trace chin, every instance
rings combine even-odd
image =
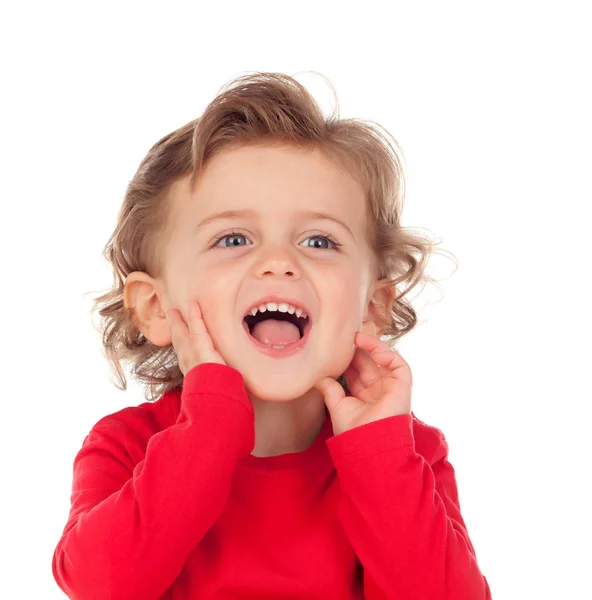
[[[242,374],[248,393],[263,401],[279,403],[291,401],[304,395],[308,392],[315,382],[311,381],[309,386],[301,379],[299,381],[293,373],[284,377],[278,374],[261,376]]]

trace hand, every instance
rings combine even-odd
[[[389,350],[386,344],[376,337],[363,332],[356,332],[354,342],[357,346],[353,359],[344,374],[352,396],[346,396],[342,387],[333,377],[326,377],[313,386],[322,393],[330,415],[335,435],[366,424],[394,416],[411,413],[411,400],[412,376],[410,368],[398,352]]]
[[[180,311],[171,307],[166,313],[170,327],[173,347],[177,355],[180,369],[185,377],[193,367],[203,363],[213,363],[226,364],[221,355],[216,351],[203,319],[199,304],[195,301],[190,301],[188,312],[189,325],[187,325]]]

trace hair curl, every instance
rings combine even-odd
[[[170,390],[182,387],[184,379],[172,344],[165,347],[154,346],[138,329],[133,320],[134,308],[125,308],[123,299],[124,283],[129,272],[143,271],[157,278],[163,273],[162,251],[169,209],[167,195],[172,183],[191,174],[190,184],[194,186],[204,166],[211,157],[222,150],[247,144],[276,143],[321,150],[360,182],[365,192],[369,214],[367,236],[375,257],[373,275],[388,279],[397,291],[389,315],[384,306],[380,307],[384,316],[383,340],[393,349],[396,341],[417,326],[417,314],[406,296],[417,285],[435,281],[425,270],[437,244],[426,236],[400,226],[404,201],[405,181],[399,145],[385,129],[373,121],[357,119],[340,119],[337,96],[331,83],[336,107],[327,119],[308,90],[291,76],[272,72],[256,72],[236,78],[222,88],[200,117],[166,135],[152,146],[127,187],[115,228],[101,254],[112,266],[114,281],[110,289],[94,299],[90,317],[98,312],[101,324],[94,327],[102,337],[102,351],[117,378],[110,381],[120,390],[128,389],[122,364],[131,364],[131,376],[144,386],[146,400],[154,401]],[[350,393],[344,375],[338,379],[345,391]]]

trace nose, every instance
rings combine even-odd
[[[255,266],[255,275],[259,277],[281,277],[288,276],[292,279],[299,278],[300,274],[300,269],[296,259],[293,254],[283,247],[276,245],[263,251],[260,258]]]

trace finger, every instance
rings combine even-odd
[[[366,366],[366,368],[371,369],[368,359],[372,360],[373,362],[384,366],[385,361],[384,356],[385,355],[393,352],[386,343],[381,340],[380,339],[362,332],[357,332],[354,342],[363,351],[363,362]],[[379,354],[382,357],[380,361],[376,361],[376,358]],[[401,361],[403,359],[398,355]],[[399,354],[395,351],[396,354]]]
[[[194,337],[205,339],[209,336],[202,315],[201,309],[197,301],[190,301],[188,310],[189,320],[189,334]]]
[[[381,376],[380,368],[376,363],[371,355],[365,350],[357,347],[351,365],[355,368],[359,375],[359,379],[364,387],[370,386],[372,382]]]
[[[177,327],[178,318],[175,313],[175,309],[169,308],[165,313],[169,327],[171,332],[171,336],[174,336],[176,331]]]
[[[361,381],[360,374],[351,363],[345,371],[344,374],[346,380],[351,394],[358,397],[359,395],[366,387]]]
[[[353,342],[358,346],[370,352],[379,351],[388,351],[390,350],[386,343],[380,339],[367,333],[357,331]]]
[[[171,324],[172,328],[179,332],[179,331],[188,333],[187,325],[184,318],[180,310],[174,308],[170,308],[167,312],[169,319],[169,323]]]
[[[208,331],[202,315],[201,308],[197,301],[191,301],[189,307],[189,333],[190,337],[201,345],[200,347],[207,351],[213,351],[217,352],[212,339]]]
[[[389,371],[399,379],[411,383],[412,381],[412,374],[408,364],[396,350],[390,350],[388,346],[376,337],[361,332],[357,332],[355,342],[360,351],[358,355],[354,357],[354,362],[360,374],[360,379],[364,386],[369,386],[377,379],[384,375],[381,370],[382,367]]]
[[[174,313],[174,309],[170,308],[165,313],[169,327],[169,330],[171,338],[170,345],[172,346],[174,353],[178,356],[180,351],[179,344],[177,329],[178,329],[178,317]]]
[[[375,363],[388,369],[392,370],[400,366],[400,356],[398,353],[390,351],[377,351],[372,354],[372,359]]]
[[[349,375],[352,377],[350,388],[354,396],[363,391],[375,381],[384,375],[380,370],[380,366],[376,364],[370,354],[360,348],[356,348],[353,358],[346,371],[346,378],[350,384]]]
[[[344,391],[340,384],[333,378],[328,377],[316,383],[314,387],[320,391],[323,397],[326,406],[333,415],[339,404],[345,397]]]
[[[397,351],[388,351],[384,352],[378,352],[372,355],[377,364],[391,371],[391,373],[398,379],[412,384],[412,375],[411,370],[408,364]]]

